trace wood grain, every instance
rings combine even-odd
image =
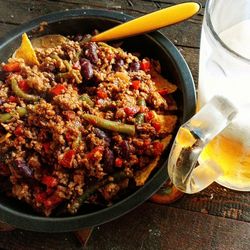
[[[113,249],[117,250],[138,249],[146,249],[159,250],[157,249],[180,250],[206,249],[219,250],[246,250],[250,249],[250,224],[242,222],[184,210],[166,206],[162,206],[146,202],[135,210],[124,216],[116,220],[95,228],[86,249],[92,250],[97,249],[108,250]],[[40,249],[82,249],[72,233],[52,234],[40,233],[36,233],[19,230],[12,232],[0,232],[0,248],[7,249],[31,250]]]
[[[250,192],[238,192],[226,189],[215,183],[205,190],[197,194],[191,195],[184,195],[182,199],[168,206],[158,205],[147,202],[128,214],[114,221],[95,228],[92,236],[89,241],[87,249],[113,249],[117,250],[130,249],[166,249],[191,250],[195,249],[230,250],[246,250],[250,249]],[[96,8],[120,11],[136,17],[146,13],[178,3],[184,0],[102,0],[64,0],[60,1],[46,0],[41,1],[35,0],[0,0],[0,36],[4,36],[9,31],[20,24],[42,15],[60,10],[79,8]],[[51,234],[29,232],[22,230],[16,230],[12,232],[0,232],[0,249],[12,249],[83,249],[73,233]],[[190,68],[197,87],[198,81],[198,69],[200,34],[204,9],[199,14],[187,21],[161,30],[177,47],[183,55]],[[204,8],[206,0],[199,0]]]

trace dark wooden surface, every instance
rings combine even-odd
[[[232,191],[214,184],[205,190],[197,194],[191,195],[185,195],[178,201],[169,205],[159,205],[147,202],[126,215],[118,219],[95,228],[87,245],[87,249],[113,249],[117,250],[128,249],[176,249],[180,250],[197,249],[226,249],[250,249],[250,193]],[[135,16],[139,16],[158,9],[182,2],[182,0],[161,0],[157,1],[143,0],[113,0],[107,1],[85,0],[63,0],[59,1],[45,0],[40,1],[20,0],[0,0],[0,36],[4,35],[10,30],[20,24],[38,16],[55,11],[76,8],[96,8],[116,10]],[[16,230],[9,232],[0,232],[0,249],[82,249],[81,245],[73,233],[50,234],[29,232],[21,230]],[[199,14],[187,21],[161,30],[178,48],[184,56],[191,70],[197,85],[198,65],[199,43],[203,13],[203,9]],[[204,7],[206,0],[200,0]]]

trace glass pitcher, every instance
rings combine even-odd
[[[209,185],[214,181],[226,187],[237,190],[244,191],[250,191],[250,0],[207,0],[202,28],[199,67],[199,79],[197,113],[188,121],[180,127],[171,150],[169,158],[168,167],[169,176],[176,187],[182,191],[188,193],[194,193],[203,189]]]

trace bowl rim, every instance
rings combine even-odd
[[[17,211],[14,209],[7,207],[0,203],[0,220],[13,226],[27,230],[42,232],[67,232],[77,230],[86,227],[96,226],[113,220],[127,213],[141,204],[145,201],[168,179],[167,170],[167,158],[162,165],[152,178],[147,181],[145,185],[124,199],[111,206],[92,213],[62,217],[44,217],[37,215],[32,215]],[[91,17],[104,18],[115,21],[124,22],[135,18],[121,12],[96,9],[72,9],[70,10],[55,12],[39,17],[21,25],[6,34],[4,37],[0,38],[0,50],[10,42],[21,36],[25,32],[31,31],[33,29],[38,27],[41,22],[53,23],[63,21],[74,18],[84,18]],[[185,60],[178,50],[168,38],[158,31],[155,31],[144,35],[152,39],[163,47],[173,60],[173,62],[180,72],[180,79],[184,84],[185,88],[183,90],[183,106],[186,106],[183,116],[183,122],[187,121],[195,112],[196,96],[194,82],[189,68]]]

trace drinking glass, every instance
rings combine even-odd
[[[206,4],[202,28],[199,65],[199,78],[197,112],[192,118],[180,127],[172,147],[169,158],[168,167],[169,175],[174,185],[183,192],[190,193],[194,193],[203,189],[215,181],[224,186],[233,189],[243,191],[250,191],[250,0],[208,0]]]

